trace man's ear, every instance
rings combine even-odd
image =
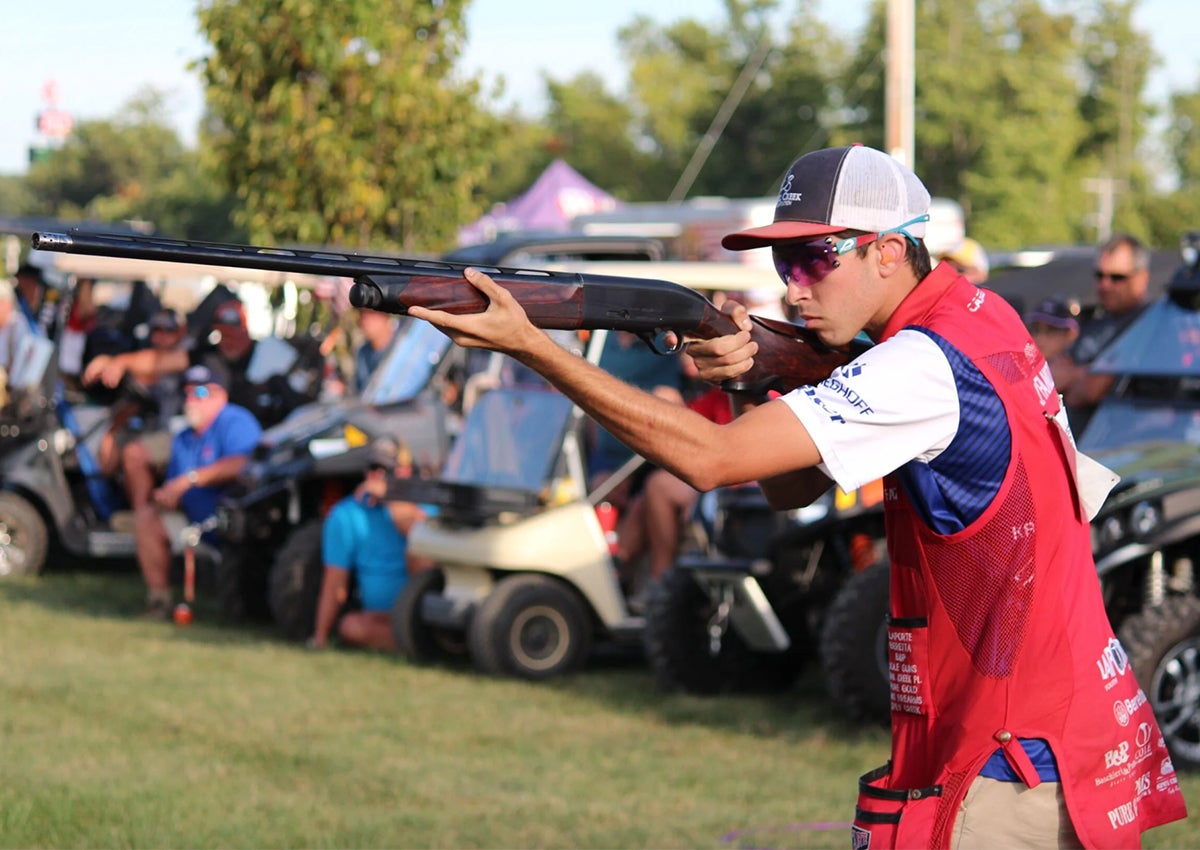
[[[891,239],[880,241],[879,246],[880,258],[884,265],[892,266],[903,261],[906,249],[904,243],[899,240]]]

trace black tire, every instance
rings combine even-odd
[[[321,547],[323,520],[315,519],[301,525],[291,532],[272,564],[270,570],[267,597],[271,616],[280,633],[290,641],[303,642],[313,634],[324,569]]]
[[[445,585],[445,576],[440,568],[431,568],[412,575],[398,596],[390,613],[391,628],[398,652],[408,660],[415,663],[430,663],[465,657],[467,653],[466,637],[463,632],[431,626],[422,621],[420,614],[423,599],[430,594],[440,593]]]
[[[468,649],[475,668],[484,674],[540,680],[574,671],[580,667],[590,651],[592,626],[588,613],[576,592],[555,579],[543,575],[517,574],[501,579],[475,611],[468,628]]]
[[[888,563],[885,559],[850,577],[840,590],[827,611],[820,640],[821,665],[828,692],[838,712],[854,721],[886,725],[890,722],[890,691],[887,646],[887,618],[889,609],[890,575]]]
[[[211,583],[219,611],[223,618],[234,623],[265,623],[271,619],[267,601],[267,578],[269,557],[260,549],[225,545],[221,547],[220,554],[213,566]]]
[[[708,624],[715,612],[715,606],[709,595],[696,581],[690,570],[673,568],[666,572],[651,594],[647,609],[643,640],[647,659],[661,690],[708,695],[730,692],[783,692],[793,686],[802,669],[802,636],[789,634],[793,640],[793,648],[781,653],[758,652],[747,646],[732,626],[725,631],[716,657],[711,653]]]
[[[1159,605],[1127,618],[1120,631],[1120,640],[1128,656],[1133,672],[1151,702],[1176,768],[1200,771],[1200,600],[1192,596],[1169,596]]]
[[[10,492],[0,492],[0,579],[22,576],[38,575],[45,567],[49,546],[49,532],[45,522],[36,507],[20,495]]]

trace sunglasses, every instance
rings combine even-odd
[[[1115,283],[1122,283],[1128,280],[1132,276],[1128,273],[1109,273],[1096,268],[1093,273],[1095,280],[1100,281],[1107,279]]]
[[[893,229],[849,237],[838,237],[830,236],[818,241],[776,244],[771,247],[775,269],[785,284],[812,285],[822,280],[840,266],[841,255],[875,241],[885,234],[897,232],[916,244],[916,240],[903,229],[910,225],[930,219],[927,214],[911,220]]]
[[[209,387],[206,385],[193,385],[185,388],[185,396],[198,399],[205,399],[209,397],[211,393]]]

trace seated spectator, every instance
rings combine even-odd
[[[0,280],[0,369],[9,372],[17,358],[18,348],[22,338],[31,331],[30,325],[23,314],[18,303],[15,288],[6,280]]]
[[[1063,368],[1069,368],[1068,352],[1078,337],[1080,328],[1078,318],[1081,306],[1074,299],[1052,298],[1043,301],[1026,318],[1032,338],[1049,365],[1056,384],[1068,377]]]
[[[261,435],[261,428],[249,411],[230,402],[222,377],[206,366],[193,366],[184,373],[183,413],[188,425],[173,440],[164,482],[136,512],[134,530],[138,563],[147,587],[146,617],[161,618],[169,616],[172,610],[169,570],[173,548],[172,542],[183,529],[183,523],[177,512],[181,509],[188,523],[201,523],[213,515],[224,487],[236,478]]]
[[[630,611],[643,614],[650,591],[678,557],[685,527],[695,508],[701,493],[665,469],[655,468],[646,477],[640,489],[629,502],[619,521],[617,558],[625,574],[621,579],[634,589],[629,601]],[[729,398],[719,387],[699,382],[694,361],[685,353],[681,353],[680,362],[692,396],[686,405],[717,424],[732,422],[733,416]],[[648,575],[633,574],[643,557],[648,557]]]
[[[1061,382],[1056,376],[1056,384],[1063,397],[1073,433],[1081,435],[1099,403],[1113,387],[1117,376],[1091,372],[1091,366],[1106,348],[1131,324],[1137,319],[1150,301],[1148,290],[1151,255],[1150,249],[1135,236],[1118,232],[1099,246],[1094,273],[1097,310],[1089,319],[1080,322],[1080,334],[1065,356]]]
[[[396,598],[406,583],[409,573],[430,567],[432,562],[408,556],[407,537],[412,528],[428,515],[422,507],[410,502],[384,501],[390,476],[409,477],[413,473],[411,457],[406,448],[388,439],[380,439],[374,444],[364,479],[354,492],[335,504],[325,520],[322,535],[322,557],[325,565],[313,636],[309,644],[311,648],[325,648],[336,625],[339,640],[351,646],[388,651],[396,650],[390,622],[390,612]],[[362,608],[337,617],[347,601],[352,574],[356,580]]]
[[[363,338],[354,351],[354,365],[353,388],[354,394],[361,394],[374,370],[382,360],[387,348],[395,337],[398,327],[398,321],[389,314],[369,309],[359,309],[357,319],[357,324]]]
[[[182,391],[179,375],[173,373],[151,374],[135,376],[150,384],[149,393],[155,404],[155,411],[144,415],[131,406],[125,416],[117,415],[101,442],[99,455],[100,471],[109,478],[120,471],[131,510],[135,511],[147,501],[157,482],[161,479],[170,456],[173,437],[172,421],[182,410]],[[149,325],[150,349],[162,352],[184,350],[186,331],[179,314],[171,309],[162,307],[151,319]]]
[[[15,276],[18,306],[28,322],[30,328],[46,336],[51,334],[52,316],[46,296],[48,287],[41,270],[31,264],[25,263],[20,266]]]

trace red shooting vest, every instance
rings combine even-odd
[[[935,270],[905,299],[885,329],[883,340],[908,327],[928,329],[959,350],[992,384],[1006,412],[1012,437],[1010,458],[1000,489],[982,514],[961,531],[944,537],[921,520],[896,473],[885,478],[887,538],[891,564],[889,647],[893,729],[891,767],[865,776],[854,837],[857,846],[947,847],[961,800],[989,756],[1001,746],[1017,774],[1031,787],[1040,781],[1018,738],[1045,738],[1055,754],[1067,807],[1079,838],[1088,847],[1138,848],[1142,831],[1187,816],[1181,791],[1151,707],[1136,681],[1107,619],[1090,546],[1089,527],[1073,483],[1074,453],[1066,433],[1051,418],[1060,408],[1048,367],[1013,310],[995,293],[979,289],[946,267]],[[898,824],[893,831],[870,824]]]

